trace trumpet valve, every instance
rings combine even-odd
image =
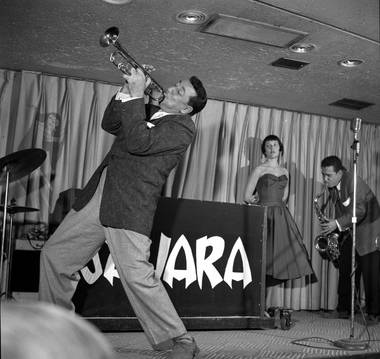
[[[146,72],[150,74],[152,72],[156,70],[156,69],[153,65],[147,64],[143,64],[141,65],[145,70]]]

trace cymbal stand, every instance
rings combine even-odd
[[[8,199],[9,183],[10,173],[6,166],[5,166],[2,172],[6,172],[5,196],[4,205],[2,231],[1,249],[0,258],[0,284],[2,290],[3,280],[3,263],[5,254],[4,250],[5,244],[6,222],[7,216],[7,207]]]
[[[0,259],[0,286],[2,291],[4,279],[4,270],[3,266],[5,258],[8,260],[7,269],[9,268],[12,254],[12,250],[14,247],[12,241],[12,225],[13,219],[12,215],[16,213],[10,206],[9,214],[11,215],[10,224],[10,233],[8,245],[8,253],[7,257],[4,251],[5,243],[6,222],[7,222],[8,199],[9,183],[25,176],[40,166],[46,157],[46,152],[41,149],[33,148],[31,149],[21,150],[6,156],[0,159],[0,183],[3,184],[4,177],[6,179],[5,184],[5,200],[3,214],[2,237]],[[6,288],[6,293],[8,297],[8,288]],[[9,283],[7,283],[7,287],[9,287]]]
[[[15,201],[13,198],[9,207],[10,208],[9,215],[9,225],[8,234],[9,232],[8,240],[7,261],[7,269],[5,283],[6,283],[5,288],[5,292],[4,292],[6,300],[7,299],[12,299],[11,282],[12,260],[15,249],[15,242],[12,237],[13,235],[13,219],[15,214],[12,210],[12,206],[16,205]]]

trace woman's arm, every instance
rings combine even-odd
[[[254,194],[258,180],[261,175],[261,167],[259,166],[254,169],[254,170],[250,176],[245,191],[244,198],[244,202],[248,204],[252,204],[257,202],[258,200],[258,196]]]
[[[284,193],[282,200],[285,204],[287,202],[289,193],[289,189],[290,183],[289,174],[287,170],[287,169],[284,168],[284,174],[288,179],[287,184],[285,188]]]

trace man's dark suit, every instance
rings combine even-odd
[[[77,211],[84,207],[91,198],[97,187],[102,172],[107,166],[107,175],[103,191],[100,213],[101,223],[106,226],[131,230],[149,236],[158,200],[166,180],[170,172],[179,162],[192,140],[195,132],[195,125],[189,115],[173,114],[149,121],[155,128],[148,127],[145,121],[146,111],[144,102],[142,98],[123,103],[113,99],[106,109],[102,123],[102,128],[108,132],[117,136],[109,152],[79,196],[73,208]]]
[[[375,196],[367,184],[359,177],[357,177],[356,206],[356,215],[357,219],[356,232],[356,249],[359,268],[362,272],[366,299],[367,314],[380,315],[380,206]],[[335,205],[336,219],[342,229],[352,228],[353,201],[354,181],[353,173],[344,170],[341,180],[339,197]],[[352,239],[350,235],[343,244],[339,266],[338,311],[350,311],[351,286],[350,284]]]
[[[39,296],[40,300],[55,303],[69,309],[74,309],[72,298],[79,278],[78,272],[94,255],[106,241],[111,253],[123,287],[149,341],[153,346],[187,334],[185,327],[159,278],[155,276],[154,267],[149,261],[151,241],[149,237],[158,200],[167,177],[172,169],[178,164],[192,140],[195,132],[195,126],[190,116],[178,113],[172,114],[161,112],[162,116],[147,120],[144,100],[135,98],[124,101],[113,98],[106,110],[101,124],[104,130],[116,135],[115,141],[107,155],[75,202],[73,209],[66,216],[42,249],[40,259],[40,285]]]

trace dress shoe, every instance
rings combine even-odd
[[[190,359],[197,358],[200,351],[193,337],[192,342],[182,341],[176,341],[174,344],[173,348],[168,357],[168,359]]]

